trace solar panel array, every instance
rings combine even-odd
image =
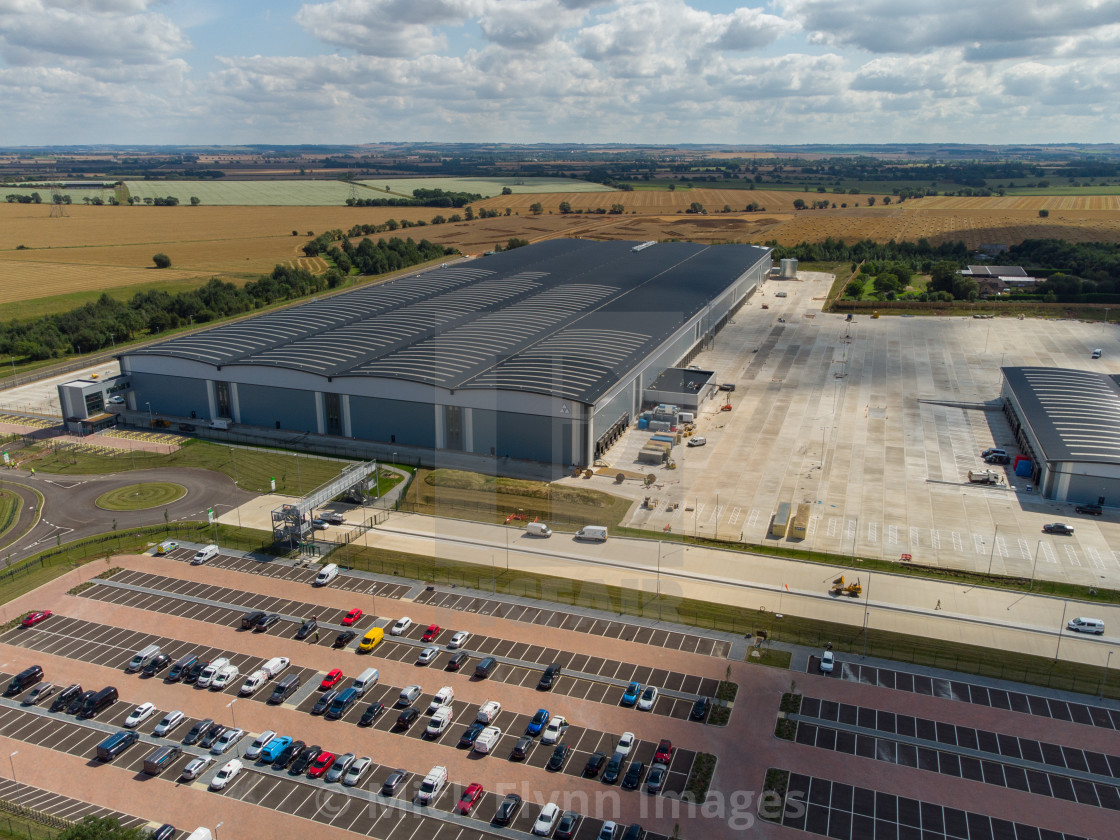
[[[413,381],[449,389],[474,388],[521,390],[591,402],[751,267],[769,256],[767,249],[736,245],[712,246],[669,242],[634,253],[632,243],[555,240],[478,260],[446,266],[175,339],[135,351],[135,355],[175,356],[217,366],[246,365],[298,370],[328,377],[357,376]]]

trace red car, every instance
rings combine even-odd
[[[42,611],[35,611],[28,614],[21,623],[23,627],[30,627],[52,616],[52,612],[49,610],[44,610]]]
[[[324,774],[334,761],[336,756],[332,753],[324,749],[312,763],[308,769],[307,774],[309,778],[319,778]]]
[[[426,629],[422,637],[422,641],[427,642],[434,641],[441,631],[442,628],[435,624],[432,624]]]
[[[669,739],[661,739],[656,750],[654,758],[654,763],[669,763],[673,754],[674,750],[672,743]]]
[[[345,626],[351,626],[363,616],[363,610],[360,608],[354,608],[348,612],[341,622]]]
[[[476,783],[471,783],[464,791],[462,796],[457,805],[460,812],[465,815],[470,813],[475,804],[482,798],[484,791],[483,785]]]
[[[339,669],[334,669],[325,676],[321,683],[321,690],[325,691],[333,688],[341,682],[343,678],[343,672]]]

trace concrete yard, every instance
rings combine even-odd
[[[780,502],[811,504],[806,540],[784,543],[844,555],[896,559],[907,553],[920,563],[1030,577],[1037,561],[1038,577],[1120,587],[1120,522],[1111,499],[1102,518],[1075,515],[1072,504],[1048,503],[1006,467],[1007,484],[1000,488],[968,485],[967,470],[984,466],[978,453],[995,444],[1015,453],[1014,440],[1000,408],[1000,366],[1037,365],[1120,372],[1113,326],[1065,320],[882,317],[857,316],[853,322],[821,311],[831,275],[803,273],[800,282],[770,281],[694,362],[702,368],[716,370],[719,382],[735,383],[731,412],[719,411],[724,392],[700,414],[697,433],[707,439],[705,447],[675,447],[676,469],[641,467],[656,474],[656,484],[648,490],[630,482],[624,491],[637,500],[648,494],[658,499],[655,511],[636,506],[626,524],[752,542],[766,542],[771,518]],[[631,429],[604,457],[613,466],[630,469],[648,434]],[[1077,527],[1074,537],[1042,535],[1042,524],[1062,520]],[[612,481],[568,478],[563,481],[618,492]],[[1107,348],[1103,359],[1089,360],[1094,347]]]

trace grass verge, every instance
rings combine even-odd
[[[141,510],[168,504],[182,498],[188,491],[181,485],[169,482],[146,482],[126,486],[112,490],[99,496],[94,502],[97,507],[108,510],[120,511]]]
[[[0,491],[0,539],[2,539],[12,528],[16,523],[21,504],[21,500],[19,496],[8,491]]]
[[[780,822],[784,808],[790,774],[789,771],[769,767],[765,777],[763,789],[763,797],[759,803],[759,816],[763,819],[776,823]]]
[[[682,795],[682,800],[698,804],[705,802],[717,762],[716,756],[706,753],[698,753],[693,764]]]
[[[169,454],[125,450],[109,455],[71,448],[41,448],[41,457],[29,464],[41,472],[77,475],[113,473],[134,470],[172,467],[206,469],[226,474],[243,489],[253,492],[270,492],[270,479],[276,478],[276,493],[301,495],[337,476],[348,462],[312,456],[303,456],[271,450],[251,449],[224,446],[200,440],[189,440],[176,451]]]
[[[746,657],[746,663],[764,665],[788,670],[791,664],[792,652],[771,648],[755,648],[753,646]]]
[[[779,716],[776,721],[775,736],[781,739],[791,741],[795,740],[797,723],[784,717]],[[786,714],[795,714],[799,712],[802,698],[800,694],[787,692],[783,694],[779,707],[779,711]]]

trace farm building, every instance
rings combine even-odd
[[[1031,478],[1045,497],[1060,502],[1115,504],[1120,500],[1120,384],[1117,377],[1096,372],[1040,367],[1003,367],[1004,412],[1016,437],[1019,450],[1031,460]]]
[[[770,266],[770,249],[754,246],[554,240],[407,276],[130,351],[121,356],[122,373],[132,385],[126,401],[132,410],[150,409],[164,418],[228,418],[232,423],[371,441],[434,464],[441,450],[562,465],[588,465],[636,416],[646,386],[668,367],[687,363],[762,282]]]

